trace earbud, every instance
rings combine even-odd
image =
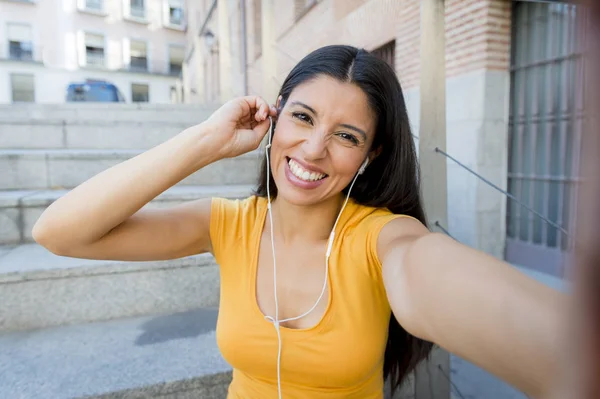
[[[365,160],[361,165],[358,171],[358,174],[361,175],[363,174],[365,170],[368,165],[369,160],[368,155]]]

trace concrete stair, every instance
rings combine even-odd
[[[82,398],[112,399],[135,398],[187,399],[197,398],[210,399],[225,399],[232,370],[219,353],[215,338],[216,309],[206,308],[164,315],[123,319],[0,335],[0,398],[15,399],[59,399]]]
[[[30,330],[76,323],[103,321],[119,318],[153,314],[166,314],[204,307],[217,307],[219,300],[219,271],[211,254],[204,254],[166,261],[130,262],[80,259],[56,256],[37,244],[25,244],[12,247],[5,246],[0,253],[0,332]]]
[[[214,398],[225,398],[230,378],[230,368],[219,354],[214,333],[219,297],[219,269],[210,253],[167,261],[131,262],[88,260],[57,256],[31,241],[31,229],[46,207],[76,186],[98,173],[167,140],[187,127],[202,122],[210,115],[212,109],[187,106],[175,106],[103,104],[0,106],[0,270],[0,398]],[[165,207],[204,197],[242,198],[250,195],[258,175],[259,154],[254,152],[235,159],[222,160],[201,170],[155,198],[147,207]]]
[[[24,103],[16,105],[0,105],[0,123],[7,121],[39,121],[58,120],[68,122],[84,123],[97,121],[104,122],[108,121],[115,122],[143,122],[147,123],[158,122],[176,122],[193,125],[207,119],[218,107],[217,105],[211,106],[184,105],[180,104],[175,105],[157,104],[125,104],[103,103],[36,104],[28,104]]]
[[[70,121],[50,119],[46,120],[6,120],[0,121],[0,148],[51,149],[147,149],[153,147],[167,140],[187,128],[202,122],[202,119],[191,123],[156,121],[151,122],[139,121],[116,121],[108,120],[86,121]]]
[[[0,245],[12,245],[33,242],[31,232],[34,224],[48,206],[57,199],[68,192],[68,190],[60,190],[22,190],[0,191]],[[209,197],[244,198],[252,194],[253,185],[240,185],[220,186],[212,185],[210,186],[175,186],[162,193],[149,203],[146,207],[164,207],[177,205],[187,201]]]
[[[0,190],[46,189],[57,188],[73,188],[102,171],[137,155],[143,150],[93,149],[39,149],[35,150],[25,149],[0,149],[0,170],[7,172],[0,174]],[[203,168],[182,181],[178,185],[212,185],[235,184],[255,184],[258,177],[261,152],[255,151],[233,158],[229,158],[218,161]]]

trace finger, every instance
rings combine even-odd
[[[269,129],[270,125],[270,121],[268,119],[264,119],[266,120],[263,120],[257,125],[252,129],[255,135],[257,141],[260,141],[267,133]]]
[[[262,104],[266,104],[266,102],[262,97],[254,95],[250,95],[252,96],[248,96],[242,97],[242,101],[243,100],[249,105],[250,109],[254,109],[258,110],[261,106]]]
[[[275,106],[273,105],[272,104],[269,108],[269,115],[273,117],[277,116],[277,110]]]
[[[261,105],[261,115],[263,120],[267,118],[269,115],[269,107],[268,103],[264,102]]]
[[[258,111],[257,112],[258,119],[256,120],[259,121],[259,122],[265,120],[268,116],[269,112],[269,108],[267,104],[266,103],[262,103],[259,107]]]
[[[263,121],[265,117],[264,114],[264,107],[265,106],[262,105],[258,106],[255,114],[255,118],[257,122]]]

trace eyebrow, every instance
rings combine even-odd
[[[355,126],[348,124],[340,124],[340,126],[350,130],[352,130],[358,133],[362,136],[364,140],[367,140],[367,136],[366,132],[359,128]],[[319,114],[311,107],[299,101],[294,101],[290,104],[293,105],[297,105],[302,107],[308,110],[314,114],[317,115]]]

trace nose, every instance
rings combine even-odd
[[[306,137],[302,145],[302,147],[306,160],[315,160],[325,158],[327,150],[327,146],[326,133],[324,132],[314,131],[313,133]]]

